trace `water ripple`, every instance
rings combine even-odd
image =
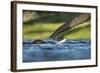
[[[56,44],[56,41],[48,40],[46,40],[47,44],[32,44],[32,41],[24,41],[23,44],[23,62],[34,62],[47,61],[51,61],[66,60],[75,60],[86,59],[90,59],[91,57],[91,46],[90,48],[91,43],[90,40],[68,40],[66,41],[62,44]]]

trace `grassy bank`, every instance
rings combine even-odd
[[[89,20],[88,22],[84,22],[86,23],[80,24],[80,25],[75,27],[70,30],[65,32],[64,38],[71,39],[90,39],[91,37],[91,31],[90,26],[91,28]]]
[[[66,22],[73,18],[74,17],[75,17],[81,13],[69,13],[63,12],[61,13],[57,12],[59,13],[53,12],[48,12],[50,13],[46,12],[41,12],[37,14],[37,13],[36,11],[34,15],[34,10],[31,16],[31,13],[30,15],[32,18],[33,19],[23,23],[23,39],[30,39],[28,40],[35,39],[45,39],[49,37],[55,30]],[[90,39],[90,22],[86,22],[82,24],[73,28],[72,29],[65,32],[64,33],[64,38],[71,39]],[[27,19],[27,18],[28,17],[24,18]]]
[[[23,31],[24,39],[43,39],[48,38],[59,26],[63,23],[43,23],[45,24],[41,23],[37,23],[35,24],[30,26],[28,25],[23,27]]]
[[[37,24],[35,26],[35,24],[30,26],[28,25],[23,27],[23,36],[24,34],[23,38],[26,39],[42,39],[47,38],[60,26],[62,26],[60,25],[64,23],[60,23],[52,24],[54,23],[50,24],[52,23],[48,23],[48,26],[46,22],[46,24],[39,24],[41,23]],[[86,22],[82,24],[73,28],[70,30],[65,32],[64,35],[65,33],[64,38],[71,39],[90,39],[90,24],[89,26],[90,22]]]

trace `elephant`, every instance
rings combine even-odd
[[[67,22],[66,22],[57,29],[53,32],[55,33],[53,33],[49,36],[49,40],[50,39],[54,40],[59,41],[63,40],[63,36],[64,32],[72,28],[73,28],[73,27],[85,22],[86,21],[91,18],[91,17],[90,13],[84,13],[80,14],[75,17],[74,17]],[[39,44],[46,43],[46,42],[40,39],[36,39],[33,43],[34,44]]]

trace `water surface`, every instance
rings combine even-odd
[[[90,59],[91,57],[91,46],[90,48],[91,43],[90,40],[67,40],[63,43],[61,44],[57,44],[56,45],[57,41],[49,40],[45,40],[46,43],[44,44],[32,44],[32,41],[28,40],[24,40],[23,45],[23,62],[34,62],[49,61],[59,61],[63,60],[61,61],[66,60],[77,60]]]

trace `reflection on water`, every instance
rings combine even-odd
[[[68,40],[61,44],[55,44],[58,42],[50,40],[44,40],[48,43],[44,44],[32,44],[32,41],[24,41],[23,44],[23,62],[32,62],[47,61],[53,61],[68,60],[77,60],[86,59],[90,59],[91,57],[91,53],[90,40]]]

